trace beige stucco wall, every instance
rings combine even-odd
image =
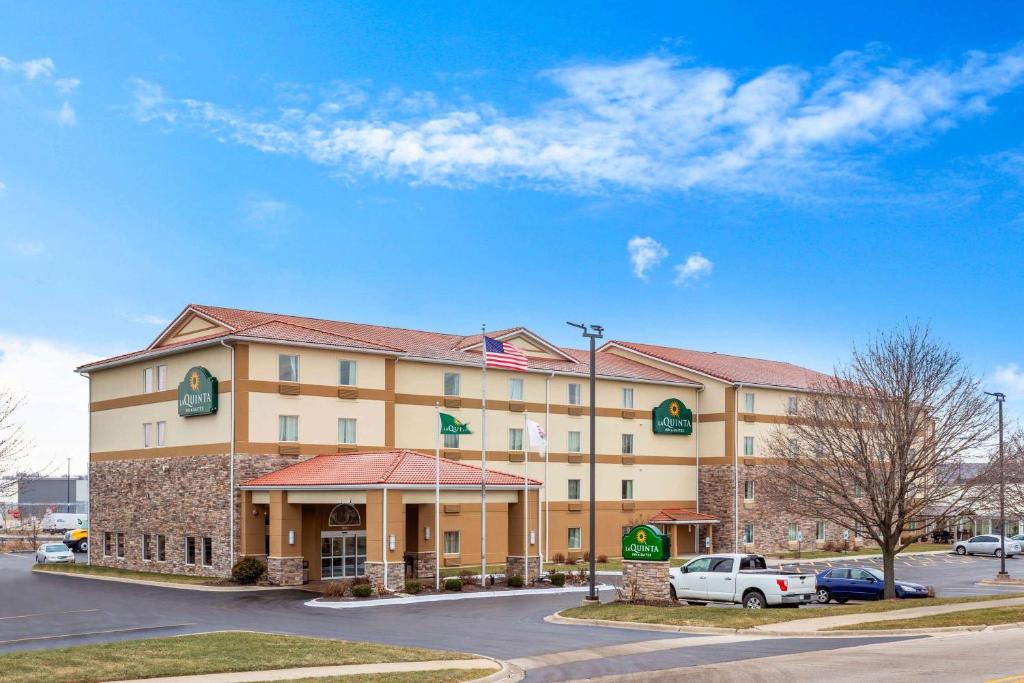
[[[250,344],[250,379],[277,382],[279,378],[279,354],[299,355],[299,382],[307,384],[328,385],[337,385],[339,378],[339,360],[353,360],[357,362],[357,386],[366,388],[383,389],[385,376],[385,357],[380,355],[270,344]]]
[[[338,418],[353,418],[357,420],[357,444],[364,446],[384,446],[384,401],[368,399],[344,399],[314,396],[290,396],[266,393],[249,393],[250,441],[261,443],[270,443],[279,441],[279,415],[299,415],[299,441],[303,443],[322,444],[338,444]]]
[[[143,368],[167,365],[167,390],[176,390],[188,370],[194,366],[203,366],[222,382],[229,380],[231,376],[230,361],[230,350],[218,345],[107,369],[90,372],[91,398],[94,402],[142,394],[144,389]]]
[[[694,500],[696,496],[696,467],[679,465],[621,465],[604,463],[598,465],[597,496],[599,500],[621,500],[621,480],[633,480],[634,492],[633,501],[681,501]],[[581,499],[586,500],[589,494],[589,465],[585,458],[583,463],[548,463],[546,479],[544,463],[530,462],[528,471],[523,463],[503,462],[492,465],[497,469],[519,475],[525,474],[531,478],[546,481],[548,500],[553,501],[568,501],[568,479],[580,479]],[[466,460],[477,466],[480,461]]]
[[[103,452],[140,449],[144,448],[143,424],[165,421],[167,426],[165,447],[225,443],[230,440],[230,411],[227,401],[228,394],[221,394],[218,413],[211,415],[184,417],[177,415],[177,401],[172,401],[93,412],[91,416],[91,452]],[[156,446],[156,426],[153,430],[153,446]]]

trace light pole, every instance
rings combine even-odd
[[[67,458],[67,475],[66,479],[67,497],[67,512],[72,512],[71,507],[71,495],[70,472],[71,458]]]
[[[589,339],[589,377],[590,397],[589,430],[590,479],[589,488],[589,587],[585,602],[598,602],[599,598],[596,590],[596,514],[596,359],[596,340],[602,338],[603,327],[598,325],[588,325],[568,322],[566,323],[581,330],[584,337]]]
[[[998,439],[999,475],[999,498],[1000,520],[1000,570],[996,578],[1007,578],[1008,574],[1006,570],[1005,557],[1005,533],[1006,529],[1005,510],[1005,484],[1004,451],[1003,433],[1004,429],[1003,412],[1003,404],[1005,400],[1005,394],[998,392],[985,392],[986,394],[995,397],[998,407],[998,425],[999,435]]]

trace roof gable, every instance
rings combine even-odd
[[[213,317],[196,310],[192,306],[188,306],[164,329],[150,345],[147,349],[153,349],[190,342],[231,333],[234,329]]]
[[[576,359],[555,345],[551,343],[524,327],[518,327],[487,333],[488,337],[516,346],[529,358],[542,358],[565,361],[576,363]],[[481,335],[473,335],[462,340],[457,348],[463,351],[474,351],[479,352],[482,344]]]

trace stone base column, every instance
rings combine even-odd
[[[413,570],[413,574],[416,579],[423,579],[435,577],[437,570],[437,559],[435,551],[424,551],[422,552],[410,553],[415,559]]]
[[[506,577],[515,575],[524,576],[527,566],[529,570],[529,581],[535,581],[539,578],[541,569],[540,556],[527,556],[529,557],[509,555],[506,559]]]
[[[403,591],[405,587],[405,566],[403,562],[389,562],[387,565],[387,581],[386,588],[388,591],[397,592]],[[377,589],[384,587],[385,583],[384,578],[384,562],[366,561],[364,564],[365,575],[372,585]]]
[[[666,603],[671,601],[669,578],[669,561],[648,561],[624,560],[622,573],[623,587],[623,599],[629,602],[654,603]]]
[[[267,557],[267,578],[270,583],[283,586],[301,585],[304,583],[303,568],[303,557]]]

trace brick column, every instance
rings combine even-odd
[[[669,586],[669,561],[647,561],[623,560],[623,595],[625,600],[629,602],[654,603],[666,603],[671,601]]]
[[[302,506],[287,503],[287,493],[283,491],[271,491],[269,508],[270,530],[270,554],[268,558],[268,579],[272,582],[281,585],[297,585],[302,583]],[[293,536],[293,542],[289,543],[289,535]]]

